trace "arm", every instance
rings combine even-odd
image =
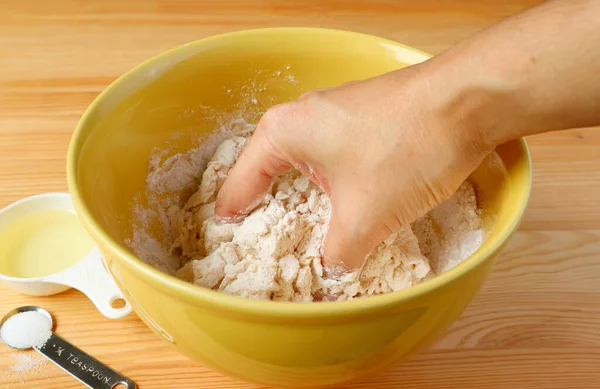
[[[326,267],[351,269],[361,266],[370,250],[402,226],[413,221],[450,196],[494,147],[510,139],[540,132],[600,124],[600,0],[555,0],[506,20],[426,62],[370,79],[330,89],[311,92],[296,101],[273,107],[261,119],[254,134],[218,195],[216,207],[216,215],[231,220],[240,219],[257,197],[266,191],[273,178],[295,166],[326,191],[332,201],[332,214],[325,244],[323,261]]]
[[[488,141],[494,145],[519,137],[549,131],[592,126],[600,124],[600,0],[564,0],[548,2],[505,20],[461,43],[432,61],[433,84],[441,84],[453,79],[452,85],[444,90],[441,103],[448,116],[453,116],[465,121],[468,127],[484,131]]]

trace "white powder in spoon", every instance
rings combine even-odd
[[[11,347],[19,349],[24,349],[44,346],[47,341],[52,335],[52,324],[50,319],[45,315],[36,311],[28,311],[19,313],[7,319],[0,329],[0,337],[4,343]]]

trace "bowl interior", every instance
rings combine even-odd
[[[258,120],[262,112],[272,105],[294,99],[307,90],[338,85],[348,81],[366,78],[426,60],[427,55],[386,40],[364,35],[339,31],[289,28],[250,31],[223,35],[188,44],[161,55],[137,67],[109,87],[90,107],[82,120],[72,143],[69,158],[70,189],[76,188],[84,211],[83,220],[89,225],[90,220],[125,250],[129,250],[123,242],[132,234],[132,212],[135,196],[144,191],[149,159],[157,147],[164,150],[164,157],[186,150],[198,144],[209,133],[225,121],[239,116],[251,123]],[[486,255],[495,249],[515,227],[527,201],[530,184],[529,158],[524,141],[514,141],[499,147],[496,155],[490,156],[470,178],[478,188],[483,207],[488,239],[476,255]]]

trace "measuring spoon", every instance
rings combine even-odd
[[[91,389],[111,389],[115,388],[132,389],[136,388],[135,383],[124,376],[116,372],[52,332],[51,336],[43,346],[33,348],[48,359]],[[13,310],[7,313],[0,322],[0,329],[9,318],[23,312],[36,311],[44,315],[50,320],[51,328],[54,328],[52,317],[50,313],[42,308],[34,306],[24,306]],[[3,343],[12,348],[21,349],[13,346],[7,343],[2,339]]]

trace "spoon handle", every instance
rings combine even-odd
[[[44,346],[35,349],[62,369],[77,379],[91,389],[110,389],[115,388],[122,389],[135,389],[136,386],[134,382],[116,372],[71,344],[57,335],[53,333]]]

